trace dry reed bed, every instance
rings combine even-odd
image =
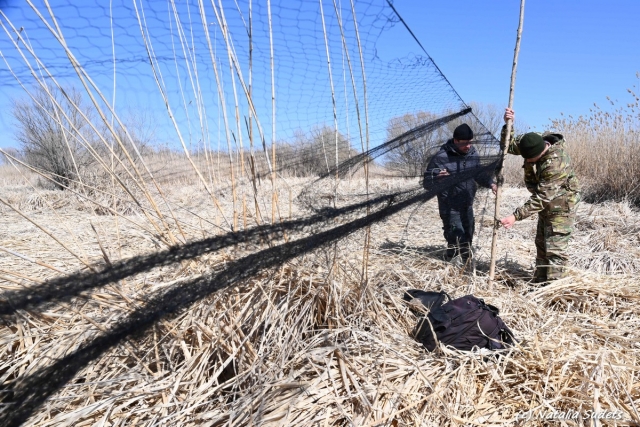
[[[478,276],[465,274],[439,259],[442,237],[434,200],[373,226],[367,285],[361,285],[363,231],[212,295],[177,315],[166,318],[142,336],[120,343],[78,373],[74,380],[55,393],[27,424],[40,426],[207,425],[518,425],[517,412],[621,410],[625,419],[640,421],[639,316],[640,281],[635,277],[639,214],[625,205],[581,206],[571,262],[576,268],[571,277],[542,290],[525,295],[525,277],[533,260],[533,220],[522,222],[514,232],[501,231],[502,267],[499,284],[489,286],[483,273],[491,230],[480,214],[477,240]],[[22,311],[0,329],[0,381],[5,388],[102,333],[149,298],[171,284],[220,269],[246,252],[229,249],[171,266],[156,269],[84,294],[70,302],[49,304],[44,311]],[[472,293],[501,308],[503,318],[520,340],[519,347],[498,357],[444,350],[429,354],[409,336],[416,320],[401,299],[404,288],[444,289],[454,297]],[[113,260],[155,250],[161,244],[115,215],[101,215],[82,209],[83,201],[72,201],[57,208],[57,216],[48,208],[29,211],[29,217],[50,229],[94,263],[105,262],[99,243]],[[0,244],[66,272],[82,267],[80,262],[54,245],[40,230],[4,206]],[[216,233],[216,216],[208,198],[194,185],[169,195],[191,240]],[[33,284],[59,273],[3,252],[0,256],[2,290]],[[505,212],[527,198],[521,189],[507,190]],[[392,191],[407,185],[403,180],[372,182],[375,191]],[[356,180],[337,189],[345,196],[361,194],[364,183]],[[279,212],[288,212],[288,188],[280,183]],[[603,259],[599,244],[616,234],[614,250]],[[580,268],[585,265],[594,271],[615,272],[624,267],[630,275],[600,275]],[[330,185],[313,188],[318,195],[328,197],[336,193]],[[480,212],[493,201],[483,192],[475,211]],[[13,203],[29,206],[27,192],[13,196]],[[288,180],[296,192],[306,184],[304,180]],[[526,425],[549,425],[545,420],[532,420]],[[259,201],[269,211],[270,195]],[[293,217],[303,214],[293,202]],[[590,425],[584,419],[566,425]],[[229,196],[223,206],[230,211]]]

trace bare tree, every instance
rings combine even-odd
[[[125,149],[129,154],[134,162],[138,163],[139,159],[137,153],[143,156],[149,153],[156,144],[154,120],[150,115],[144,112],[129,111],[124,114],[122,121],[123,125],[119,122],[115,122],[111,126],[112,132],[106,124],[102,123],[99,130],[104,139],[104,143],[95,141],[93,144],[99,156],[105,160],[114,160],[113,171],[117,173],[121,168],[120,163],[127,164],[128,161],[125,155]]]
[[[446,140],[444,129],[439,128],[401,146],[385,156],[385,162],[387,167],[401,174],[406,177],[412,177],[421,176],[426,164],[435,152],[440,146],[439,142]],[[395,138],[417,127],[437,118],[434,114],[422,111],[414,114],[407,114],[397,117],[391,119],[387,126],[387,141]]]
[[[473,101],[469,104],[473,111],[473,112],[479,120],[495,138],[499,139],[504,122],[503,118],[505,109],[495,104],[489,104]],[[514,130],[515,134],[526,133],[530,127],[521,119],[518,117],[514,123]]]
[[[30,98],[14,100],[12,114],[17,126],[16,138],[20,144],[20,148],[27,163],[49,175],[59,189],[65,189],[71,181],[77,179],[82,170],[92,163],[93,159],[86,147],[86,135],[88,128],[88,123],[86,117],[90,119],[92,110],[83,104],[81,93],[74,89],[63,92],[55,88],[37,88]]]
[[[477,135],[484,134],[488,131],[494,138],[498,139],[502,128],[504,109],[494,104],[485,104],[471,101],[470,105],[477,120],[472,115],[465,115],[449,122],[445,125],[399,147],[385,156],[385,163],[387,167],[405,177],[414,177],[421,176],[429,160],[446,141],[451,138],[455,128],[463,123],[469,124]],[[439,117],[429,112],[422,111],[417,113],[403,115],[391,119],[387,126],[387,140],[395,138],[430,121],[434,120]],[[478,142],[478,149],[481,155],[495,154],[498,149],[494,139],[490,137],[482,137]],[[516,133],[526,132],[527,126],[518,120],[515,124]]]
[[[320,175],[336,168],[336,143],[337,145],[337,160],[339,164],[359,153],[351,145],[346,136],[330,127],[324,126],[312,129],[310,133],[296,132],[293,142],[279,145],[279,156],[282,160],[283,168],[297,176]]]
[[[479,120],[493,136],[499,139],[501,130],[504,123],[503,118],[504,112],[504,108],[501,108],[495,104],[487,104],[473,101],[468,105],[472,108],[473,112]]]
[[[7,156],[9,156],[13,158],[19,158],[20,154],[19,150],[13,147],[8,147],[3,149],[2,148],[2,153],[0,153],[0,165],[5,164],[10,164],[9,157]]]

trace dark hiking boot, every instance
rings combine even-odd
[[[448,262],[452,260],[457,254],[457,251],[455,247],[448,247],[446,251],[443,256],[443,259]]]

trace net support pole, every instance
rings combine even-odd
[[[495,272],[495,264],[497,252],[497,237],[500,226],[500,208],[502,188],[504,182],[503,165],[507,150],[507,146],[511,138],[511,131],[512,123],[510,119],[506,125],[506,136],[504,140],[501,140],[501,158],[498,164],[497,173],[497,189],[495,201],[494,218],[489,275],[489,282],[493,284]],[[521,0],[520,7],[519,22],[513,60],[510,87],[508,106],[510,110],[513,106],[514,92],[515,86],[517,63],[520,46],[521,36],[523,27],[525,0]]]

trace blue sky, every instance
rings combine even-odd
[[[529,0],[526,7],[524,30],[518,66],[514,106],[520,119],[535,129],[542,129],[562,113],[575,115],[588,114],[594,102],[606,107],[606,95],[625,103],[631,99],[625,90],[638,82],[635,75],[640,69],[640,38],[636,21],[640,14],[640,0],[578,1]],[[502,0],[395,0],[394,5],[463,101],[506,106],[520,2]],[[286,3],[273,18],[279,30],[275,40],[277,81],[277,139],[286,139],[297,129],[333,125],[332,99],[330,89],[317,2],[307,0],[303,3]],[[457,109],[455,99],[429,64],[415,67],[414,58],[423,54],[402,25],[377,20],[381,0],[374,0],[370,5],[357,1],[363,43],[376,48],[380,61],[371,63],[367,71],[373,145],[384,140],[387,120],[394,115],[431,109]],[[202,98],[200,105],[193,93],[185,60],[171,61],[172,54],[183,55],[166,2],[145,2],[151,30],[164,81],[180,131],[190,149],[202,143],[204,132],[212,149],[224,137],[212,69],[200,27],[195,33]],[[141,109],[152,119],[159,142],[175,144],[177,138],[149,68],[131,0],[113,0],[117,42],[117,109],[124,117]],[[112,76],[110,30],[105,25],[110,1],[96,0],[98,7],[86,7],[84,3],[72,4],[65,0],[51,0],[69,43],[107,98],[111,99]],[[333,76],[338,98],[337,120],[340,130],[353,138],[357,133],[350,81],[344,78],[344,58],[335,19],[331,19],[333,2],[323,1],[330,36]],[[50,36],[30,24],[28,7],[16,0],[4,0],[14,9],[5,9],[18,26],[25,25],[26,33],[47,64],[64,64],[64,57]],[[0,147],[16,146],[8,114],[10,98],[24,95],[2,68],[0,92]],[[271,134],[270,75],[254,72],[254,95],[267,141]],[[268,70],[268,43],[264,2],[254,0],[256,34],[255,62]],[[230,117],[233,113],[231,79],[220,34],[212,36],[220,62]],[[242,31],[246,17],[233,16],[233,2],[225,2],[241,61],[247,57]],[[78,85],[68,67],[58,68],[64,84]],[[184,25],[191,19],[198,27],[198,14],[189,16],[182,2],[177,2]],[[11,45],[2,34],[0,48],[4,55],[11,54]],[[208,121],[202,133],[197,108],[201,107]],[[353,32],[347,28],[347,36],[355,47]],[[384,62],[403,57],[394,67]],[[358,85],[358,99],[362,102],[362,86]],[[338,0],[347,11],[347,0]],[[207,21],[215,21],[211,10]],[[246,102],[239,107],[247,112]],[[356,80],[361,76],[355,66]]]
[[[640,83],[635,74],[640,71],[640,0],[528,0],[525,5],[524,26],[518,63],[514,105],[518,117],[535,129],[541,129],[549,124],[549,118],[557,118],[560,114],[587,115],[594,102],[603,107],[609,105],[606,96],[625,104],[632,100],[625,89]],[[520,4],[519,0],[395,0],[394,5],[455,89],[466,102],[475,101],[506,106],[508,102],[509,86]]]
[[[216,13],[210,3],[204,2],[210,45],[202,25],[196,0],[177,1],[175,12],[170,2],[139,1],[137,8],[144,5],[145,36],[150,42],[157,69],[152,73],[134,5],[130,0],[113,0],[113,8],[105,0],[86,0],[80,4],[72,4],[65,0],[51,0],[53,9],[69,47],[108,101],[112,102],[114,72],[112,60],[110,16],[113,12],[116,60],[116,109],[120,115],[141,111],[153,119],[158,143],[178,148],[180,137],[191,151],[206,146],[215,150],[241,144],[247,147],[248,133],[245,126],[250,111],[235,66],[233,73]],[[273,41],[276,93],[276,141],[292,141],[301,131],[309,136],[320,127],[336,127],[360,149],[356,102],[363,114],[364,87],[350,1],[336,1],[340,19],[331,0],[297,2],[273,1]],[[426,111],[439,115],[460,111],[462,103],[431,62],[426,61],[422,52],[411,52],[416,45],[406,30],[388,19],[395,18],[384,0],[358,0],[356,12],[365,63],[371,146],[385,142],[388,119],[407,113]],[[266,142],[271,144],[273,132],[272,121],[270,50],[266,2],[253,0],[253,82],[252,97]],[[20,37],[25,37],[48,68],[64,86],[81,86],[64,52],[35,15],[27,7],[17,7],[8,12],[16,28],[25,27]],[[244,81],[248,86],[248,0],[223,2],[227,23]],[[26,96],[8,73],[0,74],[4,97],[0,102],[0,136],[3,145],[12,145],[9,98]],[[32,90],[34,80],[9,39],[0,37],[0,50],[6,51],[11,65],[28,89]],[[212,58],[216,61],[224,95],[230,133],[225,127]],[[235,96],[239,98],[240,126],[235,125]],[[171,108],[170,116],[156,82],[162,87]],[[346,38],[346,52],[341,37],[343,31]],[[338,24],[341,18],[345,22],[342,30]],[[261,130],[256,126],[254,136]]]

